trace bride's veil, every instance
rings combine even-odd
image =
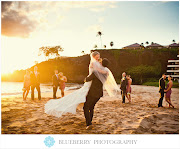
[[[79,89],[65,96],[60,99],[53,99],[48,101],[45,105],[45,113],[50,114],[48,115],[53,115],[57,117],[61,117],[63,114],[67,113],[71,113],[75,114],[77,106],[81,103],[83,103],[86,101],[86,97],[87,95],[92,82],[85,82],[83,86]],[[104,87],[107,91],[107,93],[111,96],[116,96],[119,90],[120,90],[117,85],[113,76],[111,72],[107,67],[103,67],[100,63],[93,58],[92,53],[91,55],[91,61],[89,67],[89,75],[91,75],[93,71],[94,73],[98,79],[102,82]]]
[[[93,56],[93,53],[91,53],[90,58],[91,56],[91,61],[89,66],[89,70],[92,70],[97,78],[102,82],[104,87],[109,95],[109,96],[113,97],[111,96],[116,96],[120,91],[119,87],[118,87],[113,75],[111,71],[106,67],[104,67],[96,60],[95,59]]]

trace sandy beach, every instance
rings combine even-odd
[[[176,109],[169,108],[164,99],[162,108],[158,108],[157,105],[159,98],[158,87],[132,85],[132,103],[128,103],[126,98],[126,104],[122,104],[121,97],[117,98],[110,98],[105,91],[104,96],[96,105],[93,121],[93,128],[90,130],[86,130],[85,120],[83,110],[83,104],[79,105],[77,109],[77,113],[75,115],[71,114],[67,114],[59,118],[45,114],[44,111],[44,104],[52,98],[52,93],[42,93],[42,99],[40,102],[37,98],[37,94],[35,101],[31,101],[29,93],[27,100],[24,103],[21,96],[16,96],[2,97],[1,101],[2,127],[1,134],[179,134],[179,89],[175,88],[172,89],[172,102]],[[75,90],[65,91],[65,95],[67,95]],[[60,97],[60,90],[58,94]]]

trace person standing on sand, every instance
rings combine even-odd
[[[34,68],[34,72],[32,72],[30,76],[31,84],[31,99],[34,100],[34,89],[36,88],[38,92],[38,99],[41,100],[40,84],[40,75],[38,71],[38,67],[36,65]]]
[[[120,84],[121,93],[122,97],[122,103],[125,103],[125,99],[127,87],[128,81],[126,77],[126,73],[124,71],[122,74],[122,78]]]
[[[55,70],[55,73],[52,78],[53,84],[53,98],[56,99],[57,98],[56,95],[59,84],[60,79],[59,81],[59,79],[58,70]]]
[[[56,100],[52,99],[48,101],[45,105],[45,113],[51,115],[58,117],[60,117],[65,114],[68,113],[76,114],[76,110],[77,106],[81,103],[85,103],[86,102],[86,98],[92,83],[92,81],[88,81],[90,82],[85,82],[81,88],[65,96],[60,99]],[[89,77],[93,72],[99,80],[103,83],[103,86],[107,92],[110,97],[117,97],[117,94],[118,96],[120,90],[116,82],[112,73],[107,67],[103,67],[99,62],[98,60],[100,57],[100,53],[96,51],[95,51],[90,54],[89,74]]]
[[[65,81],[66,83],[67,81],[66,75],[65,77],[61,71],[59,74],[59,78],[60,82],[59,83],[60,87],[59,87],[61,91],[61,97],[64,97]]]
[[[161,78],[159,80],[159,89],[160,97],[158,105],[158,107],[164,107],[162,105],[164,96],[165,84],[166,75],[164,73]]]
[[[126,96],[130,103],[131,101],[131,88],[132,80],[130,76],[131,75],[127,75],[127,77],[126,77],[128,81],[127,85]]]
[[[27,68],[26,73],[24,77],[24,81],[23,92],[23,100],[27,100],[26,99],[29,93],[31,83],[30,80],[30,72]]]
[[[166,102],[168,102],[170,108],[171,105],[174,109],[174,106],[172,104],[170,96],[171,97],[172,90],[171,89],[173,85],[172,77],[169,75],[168,78],[169,81],[165,90],[163,91],[166,92],[165,98],[166,100]]]
[[[103,84],[96,76],[94,72],[91,75],[85,78],[85,82],[93,81],[92,82],[92,83],[88,92],[87,97],[86,95],[86,100],[84,104],[83,111],[84,109],[84,114],[86,121],[86,127],[87,125],[86,129],[90,129],[91,124],[92,126],[92,121],[93,117],[95,104],[96,104],[103,95]],[[106,58],[104,60],[103,58],[102,65],[103,67],[107,67],[109,62]],[[106,78],[106,74],[104,74],[104,78]]]

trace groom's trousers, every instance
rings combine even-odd
[[[86,125],[88,126],[92,124],[92,121],[94,112],[94,108],[95,104],[99,101],[100,97],[99,98],[95,97],[87,96],[86,98],[86,102],[84,104],[84,108],[83,106],[84,111],[84,115],[86,120]]]

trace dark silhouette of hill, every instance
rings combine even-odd
[[[134,84],[140,84],[150,79],[158,79],[162,73],[166,72],[168,61],[170,59],[176,59],[180,49],[141,49],[137,50],[131,49],[125,50],[127,49],[112,49],[108,50],[95,50],[100,52],[102,58],[108,58],[110,62],[109,68],[112,72],[118,84],[121,77],[122,72],[128,72],[132,77]],[[90,60],[89,55],[82,55],[84,56],[72,57],[66,57],[51,59],[47,61],[44,61],[36,65],[38,66],[41,77],[41,82],[51,82],[53,76],[55,68],[64,73],[64,75],[68,77],[68,82],[77,83],[83,83],[84,79],[88,74],[88,67]],[[1,77],[2,81],[23,81],[25,70],[16,70],[13,74],[6,76]],[[34,66],[29,69],[33,70]]]

